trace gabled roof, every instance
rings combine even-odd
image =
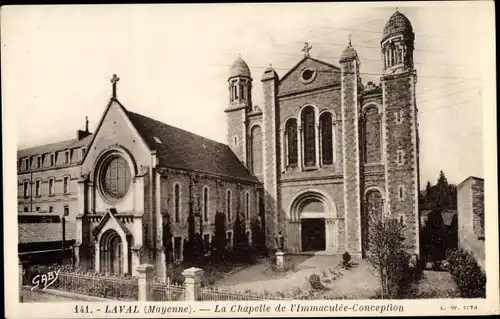
[[[89,144],[92,138],[92,134],[80,140],[76,139],[71,139],[53,143],[42,145],[37,146],[29,148],[18,150],[17,154],[18,158],[27,157],[29,156],[50,153],[67,149],[75,148],[84,146]]]
[[[109,219],[113,219],[120,227],[127,236],[131,235],[130,231],[125,226],[121,221],[114,217],[112,213],[108,210],[100,221],[98,225],[92,230],[93,236],[97,237],[97,236]]]
[[[303,58],[291,69],[280,79],[280,82],[284,81],[287,77],[297,69],[304,61],[308,60],[308,59],[324,65],[336,70],[340,70],[340,67],[334,65],[323,61],[306,56]]]
[[[62,241],[62,223],[21,223],[17,225],[19,230],[18,235],[18,243],[22,244],[27,243],[54,242]],[[65,240],[76,240],[76,224],[67,222],[65,229]]]
[[[159,166],[163,167],[193,171],[218,175],[256,182],[258,181],[239,160],[227,145],[223,144],[153,119],[127,110],[116,98],[111,98],[92,138],[91,145],[96,137],[107,113],[114,101],[119,106],[128,118],[148,148],[152,151],[156,151]],[[87,151],[85,157],[90,153]]]
[[[227,145],[206,138],[133,112],[126,111],[127,115],[134,126],[151,150],[155,150],[159,162],[159,166],[202,172],[248,180],[257,181],[240,161]]]

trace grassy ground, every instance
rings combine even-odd
[[[449,272],[435,271],[424,271],[423,277],[416,287],[415,298],[423,299],[450,298],[460,298],[460,293],[457,286],[455,282],[451,276]]]

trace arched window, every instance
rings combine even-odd
[[[227,190],[226,199],[226,210],[227,220],[230,221],[231,221],[231,190]]]
[[[254,126],[251,131],[251,143],[250,166],[253,174],[261,174],[263,165],[262,160],[262,132],[260,126]]]
[[[315,151],[316,151],[315,146],[315,115],[313,107],[309,106],[302,111],[302,121],[303,139],[304,161],[304,166],[313,166],[316,164]]]
[[[286,122],[285,128],[286,140],[286,146],[285,150],[286,152],[287,166],[295,167],[298,163],[298,159],[297,136],[297,123],[296,119],[291,119]]]
[[[180,221],[180,186],[179,184],[175,184],[174,189],[174,209],[175,221],[176,223]]]
[[[321,139],[322,163],[327,165],[329,164],[333,164],[333,121],[331,113],[323,113],[320,117],[320,125]]]
[[[203,189],[203,211],[204,221],[208,221],[208,189],[209,188],[205,187]]]
[[[248,192],[245,195],[245,219],[249,220],[249,203],[250,205],[249,196],[250,196]]]
[[[363,141],[364,159],[365,163],[372,163],[381,161],[381,117],[376,106],[370,106],[365,110],[364,115],[364,123],[363,128],[364,136]]]

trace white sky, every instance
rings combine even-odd
[[[227,79],[229,66],[240,53],[249,65],[254,79],[254,104],[262,105],[261,75],[271,62],[281,77],[303,57],[301,50],[306,40],[312,45],[311,56],[337,65],[340,54],[347,43],[349,32],[360,59],[363,80],[379,82],[382,65],[379,46],[384,24],[394,11],[397,4],[345,4],[237,4],[215,5],[44,6],[2,7],[2,90],[4,110],[14,111],[4,121],[17,121],[17,147],[24,148],[76,137],[76,129],[84,129],[84,117],[89,116],[91,132],[95,129],[111,94],[111,74],[119,74],[118,99],[130,110],[225,143],[226,123],[224,109],[228,102]],[[493,40],[484,35],[484,29],[491,28],[493,7],[479,4],[446,2],[439,6],[414,7],[400,6],[398,10],[410,18],[416,35],[414,60],[418,75],[417,104],[419,109],[421,186],[428,180],[435,183],[440,169],[444,170],[450,182],[459,182],[471,175],[483,176],[483,110],[481,94],[486,75],[479,66],[481,62],[483,43]]]

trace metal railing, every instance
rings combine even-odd
[[[172,283],[167,279],[167,283],[157,282],[153,282],[150,287],[151,287],[153,296],[153,301],[182,301],[186,300],[186,287],[183,285]]]
[[[121,300],[138,300],[138,282],[137,278],[131,277],[116,277],[107,275],[90,273],[59,272],[57,280],[51,288],[100,297]]]

